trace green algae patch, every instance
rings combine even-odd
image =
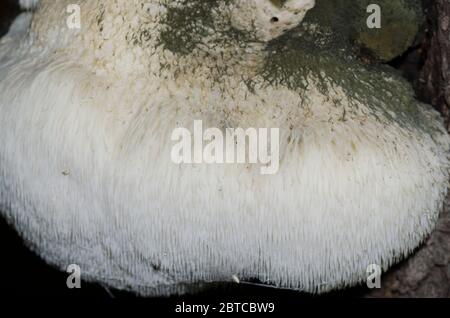
[[[383,0],[378,1],[382,11],[382,29],[368,29],[367,24],[367,7],[372,1],[364,0],[356,2],[348,0],[335,0],[333,1],[317,1],[316,7],[309,12],[301,25],[282,36],[268,43],[265,51],[266,57],[259,73],[265,85],[282,85],[298,92],[304,99],[308,99],[308,90],[312,78],[322,94],[327,95],[333,87],[341,87],[346,96],[346,103],[340,100],[333,101],[336,107],[342,107],[348,117],[353,115],[361,104],[365,105],[379,121],[388,124],[396,123],[405,128],[420,129],[433,134],[435,125],[422,117],[419,104],[409,83],[394,70],[389,67],[379,63],[393,58],[405,52],[414,41],[421,19],[421,11],[419,1]],[[195,54],[196,48],[201,47],[206,50],[206,55],[214,46],[223,47],[244,47],[254,40],[251,34],[247,34],[232,28],[226,16],[221,16],[218,10],[221,0],[213,0],[207,2],[198,1],[182,1],[183,5],[168,6],[168,10],[163,22],[166,28],[160,35],[161,44],[174,53],[181,55]],[[361,50],[368,51],[372,57],[368,63],[361,58]],[[253,79],[246,79],[246,83],[251,91],[256,83]],[[283,6],[283,1],[274,1],[275,6]],[[221,79],[213,79],[219,83]]]
[[[388,66],[378,63],[373,59],[369,64],[361,58],[359,49],[355,47],[354,36],[362,32],[361,19],[348,20],[348,16],[352,16],[361,10],[365,11],[365,0],[358,4],[345,0],[318,2],[318,6],[312,10],[303,23],[296,29],[270,43],[267,48],[268,56],[261,74],[267,85],[282,85],[298,91],[303,98],[308,98],[308,87],[311,83],[311,78],[315,79],[315,84],[323,95],[328,95],[333,87],[340,87],[344,91],[349,104],[344,106],[340,100],[333,100],[336,107],[342,107],[349,117],[362,104],[368,107],[376,118],[386,124],[396,123],[401,126],[408,129],[420,129],[432,135],[435,133],[435,125],[423,117],[422,113],[418,107],[422,107],[416,99],[415,94],[410,84],[395,70]],[[405,5],[403,1],[398,0],[389,2],[392,8],[402,5],[405,11],[418,11],[417,7],[413,5]],[[391,54],[402,53],[406,46],[387,49]],[[412,23],[411,30],[417,28],[416,22]],[[388,45],[392,40],[386,40]]]

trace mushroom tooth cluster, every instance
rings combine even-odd
[[[208,0],[109,0],[105,1],[79,0],[83,24],[81,32],[67,30],[65,6],[73,0],[41,0],[30,32],[13,32],[0,46],[0,210],[35,252],[51,264],[64,271],[71,264],[79,264],[84,279],[147,295],[184,293],[213,282],[259,281],[272,286],[317,293],[355,285],[367,279],[367,267],[374,263],[385,269],[412,252],[433,229],[448,187],[450,139],[435,111],[407,98],[395,96],[398,79],[387,76],[374,85],[368,80],[374,73],[365,69],[357,74],[364,89],[352,95],[330,79],[329,69],[318,67],[320,75],[303,77],[305,90],[298,89],[298,47],[286,42],[268,58],[264,46],[256,45],[251,53],[257,65],[247,65],[246,41],[270,41],[299,23],[315,1],[299,0]],[[258,167],[247,164],[212,165],[202,164],[177,165],[171,161],[171,134],[177,127],[191,128],[194,120],[203,120],[205,128],[280,128],[280,166],[277,174],[262,176]],[[252,38],[234,33],[223,41],[228,26],[256,35]],[[198,20],[191,19],[199,8],[207,16],[213,3],[215,13]],[[354,74],[345,74],[343,79],[355,89]],[[400,101],[394,107],[383,108],[385,99]],[[231,69],[236,59],[246,67]],[[278,55],[290,50],[296,53],[277,59]],[[391,94],[386,99],[379,98],[382,93]],[[200,30],[197,35],[185,30]],[[224,19],[215,25],[214,18]]]

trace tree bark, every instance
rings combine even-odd
[[[426,55],[425,62],[419,81],[419,92],[421,97],[436,107],[444,116],[447,129],[449,129],[450,119],[450,1],[446,0],[426,0],[425,3],[427,14],[427,39],[424,47],[424,51]]]

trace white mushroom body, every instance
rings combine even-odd
[[[29,9],[34,9],[37,5],[39,1],[40,0],[19,0],[19,2],[20,6],[24,9],[31,10]]]
[[[260,70],[267,56],[266,44],[299,23],[315,1],[234,1],[213,0],[207,10],[212,17],[193,24],[182,17],[189,6],[202,8],[201,1],[115,0],[102,1],[44,0],[39,5],[30,31],[18,38],[17,32],[2,40],[0,58],[0,209],[32,248],[49,263],[62,269],[73,263],[80,265],[84,278],[147,295],[183,293],[202,283],[255,279],[274,286],[312,292],[322,292],[353,285],[366,279],[367,265],[378,264],[386,268],[407,255],[423,241],[433,228],[447,190],[449,138],[435,112],[419,105],[415,110],[430,129],[426,131],[409,123],[402,125],[361,102],[350,113],[350,99],[340,87],[333,85],[326,95],[319,89],[315,78],[310,78],[306,97],[287,85],[267,81]],[[280,127],[280,160],[279,173],[262,176],[258,165],[211,165],[203,164],[177,165],[171,161],[171,134],[176,127],[192,128],[194,120],[203,120],[204,127]],[[66,7],[74,2],[81,6],[81,29],[68,29]],[[186,45],[177,46],[177,39],[186,39]],[[334,100],[340,100],[343,106],[336,107]]]

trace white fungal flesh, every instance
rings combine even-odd
[[[39,0],[19,0],[19,2],[20,6],[24,9],[32,9],[36,8],[36,7],[39,2]]]
[[[166,1],[121,0],[81,1],[83,28],[79,31],[67,29],[63,8],[74,0],[43,0],[34,19],[31,37],[19,41],[4,41],[0,50],[0,209],[15,226],[31,247],[48,262],[62,269],[73,263],[80,265],[84,278],[147,295],[156,295],[186,292],[197,283],[256,280],[276,286],[312,292],[322,292],[353,285],[366,279],[367,265],[378,264],[386,268],[415,249],[433,228],[447,190],[449,139],[434,111],[423,108],[422,112],[440,133],[435,137],[394,124],[387,126],[376,119],[364,103],[346,121],[331,101],[337,99],[348,104],[348,98],[340,87],[333,87],[327,96],[320,92],[312,77],[306,101],[297,92],[279,85],[264,87],[256,75],[253,91],[241,83],[243,72],[252,72],[253,64],[239,65],[243,55],[230,54],[230,72],[219,82],[212,81],[208,69],[215,59],[193,54],[180,57],[154,42],[160,31],[160,21],[167,12]],[[259,175],[259,167],[236,165],[175,165],[170,158],[172,130],[180,126],[190,128],[197,118],[210,127],[281,127],[280,171],[272,176]],[[272,1],[236,1],[257,23],[261,39],[271,39],[281,34],[269,20],[276,12],[280,23],[302,21],[293,12],[309,9],[313,1],[288,1],[283,8],[274,8]],[[130,47],[125,39],[128,31],[137,32],[145,22],[151,32],[148,45]],[[245,17],[234,14],[233,23],[245,29]],[[190,72],[174,77],[170,70],[176,66]],[[257,45],[251,53],[257,63],[261,53]],[[98,12],[103,12],[102,31],[98,29]]]

